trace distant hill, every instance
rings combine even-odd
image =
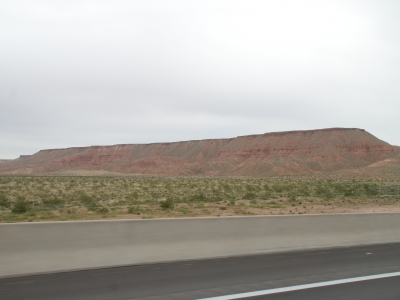
[[[235,176],[239,175],[260,176],[300,175],[366,168],[383,168],[400,166],[400,147],[393,146],[379,139],[362,129],[350,128],[331,128],[315,130],[276,132],[257,135],[241,136],[235,138],[199,140],[165,143],[139,144],[130,144],[107,146],[98,146],[43,150],[31,155],[26,155],[11,161],[0,163],[0,174],[58,174],[68,172],[84,172],[88,174],[99,172],[111,172],[156,175],[214,175]]]

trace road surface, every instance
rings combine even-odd
[[[65,299],[84,300],[97,300],[108,299],[120,300],[143,299],[149,300],[188,299],[204,299],[253,292],[300,286],[322,282],[332,282],[338,280],[400,272],[400,243],[287,252],[201,260],[151,264],[39,275],[8,278],[0,278],[0,298],[9,300],[16,299],[43,300]],[[273,300],[310,299],[364,299],[400,299],[400,275],[386,278],[375,279],[310,288],[240,299],[269,299]]]

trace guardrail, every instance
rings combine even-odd
[[[374,213],[369,214],[290,215],[282,216],[221,217],[172,219],[84,221],[32,223],[0,224],[0,277],[93,268],[179,260],[198,259],[300,249],[379,243],[400,242],[400,213]]]

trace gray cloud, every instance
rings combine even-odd
[[[398,1],[296,1],[285,0],[265,1],[54,1],[17,1],[0,3],[0,106],[0,158],[11,158],[49,148],[102,144],[135,143],[226,137],[275,131],[332,127],[360,127],[393,144],[400,145],[398,113],[400,109],[398,81],[400,28]]]

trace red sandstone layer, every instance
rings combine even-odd
[[[33,174],[80,170],[100,170],[127,173],[162,175],[288,175],[308,174],[366,167],[382,161],[390,162],[399,160],[400,148],[384,142],[362,129],[331,128],[316,130],[280,132],[257,135],[241,136],[236,138],[187,141],[168,143],[136,144],[129,144],[109,146],[98,146],[43,150],[35,154],[21,157],[15,160],[0,165],[0,173],[27,174]]]

